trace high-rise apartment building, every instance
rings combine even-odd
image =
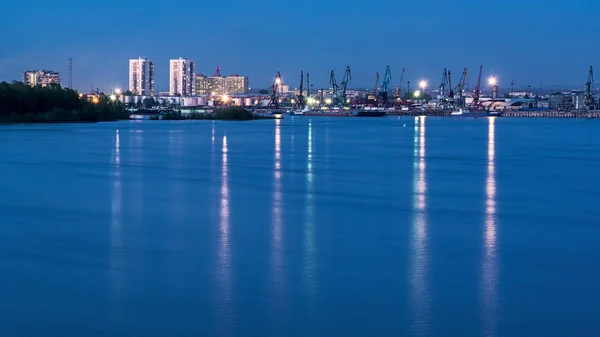
[[[143,57],[136,59],[129,59],[129,89],[134,95],[145,96],[155,96],[155,75],[154,62]]]
[[[236,74],[229,76],[222,76],[220,73],[220,69],[218,66],[216,72],[213,76],[206,76],[202,74],[196,74],[196,93],[199,95],[226,95],[245,94],[249,92],[248,77],[240,76]]]
[[[169,93],[173,96],[177,95],[184,96],[192,96],[196,94],[196,82],[195,69],[196,71],[195,61],[182,58],[170,60],[170,89]]]
[[[33,71],[28,71],[24,72],[23,77],[23,82],[28,85],[33,86],[39,85],[40,86],[45,87],[52,84],[60,85],[60,77],[58,72],[51,71],[47,70],[37,70]]]

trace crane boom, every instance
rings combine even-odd
[[[338,94],[338,85],[335,77],[334,70],[332,70],[330,76],[330,83],[332,87],[333,94],[333,98],[334,100],[337,98]]]
[[[440,85],[440,95],[445,98],[446,88],[448,85],[448,72],[446,68],[444,68],[444,69],[441,82]]]
[[[379,74],[380,73],[376,72],[375,83],[373,92],[373,96],[377,97],[378,95],[379,89],[378,91],[379,79]]]
[[[588,75],[588,79],[585,85],[585,88],[584,103],[587,109],[591,109],[589,110],[595,109],[595,103],[594,99],[592,95],[592,87],[594,80],[594,78],[593,69],[591,65],[589,71]]]
[[[307,71],[306,80],[306,87],[307,85],[306,91],[306,95],[307,99],[310,98],[311,93],[310,91],[310,87],[309,74]]]
[[[346,105],[347,101],[347,89],[349,82],[352,78],[351,74],[351,70],[349,66],[347,66],[344,75],[343,79],[341,83],[341,92],[338,98],[338,104]]]
[[[392,78],[390,66],[387,66],[382,84],[381,89],[380,95],[382,96],[384,104],[388,102],[388,98],[389,90],[388,91],[389,84]]]
[[[269,106],[277,108],[279,108],[279,104],[278,100],[277,95],[279,91],[279,88],[282,83],[281,76],[280,72],[278,71],[275,78],[272,86],[271,87],[271,98],[269,104]]]
[[[402,90],[403,80],[405,72],[405,68],[403,68],[402,71],[400,79],[399,96],[402,97]]]
[[[449,90],[448,98],[454,98],[454,91],[452,85],[451,76],[451,72],[449,69],[447,75],[448,76],[448,80]]]
[[[303,107],[305,102],[304,97],[303,85],[304,83],[304,75],[302,70],[301,73],[301,78],[299,90],[299,93],[297,97],[297,101],[296,106],[299,107]]]
[[[474,109],[475,109],[479,108],[480,102],[479,100],[480,96],[480,90],[482,71],[482,64],[480,67],[477,84],[476,84],[473,95],[473,100],[471,104]]]

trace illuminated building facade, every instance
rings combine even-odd
[[[247,77],[234,74],[230,76],[221,76],[217,71],[217,74],[210,76],[206,76],[202,74],[196,74],[196,94],[201,95],[226,95],[247,94],[249,90],[249,81]]]
[[[169,94],[172,96],[178,95],[186,97],[187,96],[191,96],[196,94],[196,77],[195,73],[196,67],[195,61],[182,58],[170,60],[170,87]]]
[[[134,95],[145,96],[154,96],[155,92],[155,77],[154,62],[145,58],[141,57],[137,59],[131,59],[129,62],[129,89]]]
[[[31,86],[35,86],[38,85],[42,87],[46,87],[51,84],[60,85],[60,77],[58,72],[51,71],[47,70],[38,70],[34,71],[28,71],[24,72],[23,77],[23,82]]]

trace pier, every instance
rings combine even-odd
[[[527,118],[600,118],[600,110],[577,110],[567,111],[547,110],[545,111],[505,111],[500,113],[497,117]],[[424,116],[447,117],[451,115],[451,111],[447,110],[428,110],[424,111],[420,110],[411,110],[407,111],[392,111],[388,112],[387,116]]]

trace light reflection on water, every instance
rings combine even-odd
[[[497,245],[496,196],[495,163],[495,117],[488,117],[488,148],[487,155],[488,159],[486,187],[486,202],[485,213],[486,215],[484,237],[484,247],[482,267],[481,286],[481,292],[483,324],[483,332],[484,336],[496,336],[497,315],[498,313],[497,285],[498,273],[496,243]]]
[[[414,160],[414,174],[413,186],[414,194],[413,207],[415,216],[412,231],[411,267],[410,272],[411,296],[410,316],[412,335],[419,336],[426,335],[429,327],[430,294],[428,288],[428,240],[426,210],[426,194],[427,190],[426,173],[426,169],[425,116],[415,117]]]
[[[123,268],[122,253],[123,246],[122,227],[122,188],[121,165],[121,146],[119,130],[117,129],[115,133],[111,162],[113,167],[112,178],[111,219],[109,230],[110,253],[109,258],[111,296],[117,307],[121,305],[123,301],[123,282],[121,272]]]
[[[307,290],[307,297],[309,301],[309,309],[314,310],[314,304],[312,302],[315,298],[317,292],[316,247],[315,221],[314,180],[313,153],[314,149],[314,145],[312,121],[309,120],[308,129],[307,169],[306,172],[306,216],[304,234],[304,250],[305,254],[304,261],[304,280]]]
[[[275,122],[275,137],[274,160],[274,182],[272,212],[271,244],[272,248],[271,255],[271,284],[277,306],[274,311],[281,311],[282,298],[284,287],[284,269],[283,253],[282,216],[283,208],[282,185],[281,158],[281,120],[277,119]]]
[[[225,135],[222,141],[222,159],[221,178],[220,201],[219,238],[218,266],[217,281],[220,288],[219,299],[219,316],[222,320],[219,325],[221,331],[220,335],[231,335],[233,312],[232,276],[231,259],[230,226],[230,197],[228,167],[228,153],[227,136]]]

